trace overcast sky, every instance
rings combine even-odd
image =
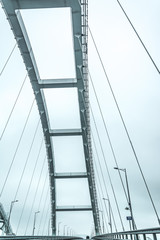
[[[159,74],[150,60],[116,1],[110,0],[89,0],[89,25],[94,37],[126,125],[143,171],[158,213],[160,215],[160,184],[159,180],[160,132],[159,124],[160,120],[159,108],[160,102],[160,81]],[[48,169],[41,125],[39,124],[38,128],[30,155],[27,157],[39,119],[36,103],[35,102],[21,142],[16,154],[15,153],[21,133],[34,98],[29,79],[27,78],[8,125],[0,142],[0,154],[1,158],[0,181],[3,185],[10,163],[14,160],[13,165],[0,200],[7,212],[9,212],[10,204],[14,198],[23,169],[27,160],[26,169],[16,197],[19,201],[14,206],[11,217],[12,230],[20,234],[32,234],[34,213],[39,210],[37,217],[35,234],[48,234],[50,204],[48,189],[49,185],[46,177]],[[92,40],[89,34],[89,68],[116,156],[119,167],[127,169],[133,212],[137,228],[158,227],[157,220],[148,196],[133,153],[125,132],[123,126]],[[42,10],[26,11],[21,12],[33,49],[41,79],[56,78],[75,78],[72,31],[70,13],[70,9],[53,9],[46,11]],[[127,204],[117,171],[114,170],[115,164],[91,83],[90,84],[90,101],[101,140],[105,158],[102,153],[98,139],[93,119],[91,113],[91,124],[98,154],[103,171],[107,188],[118,230],[122,230],[105,165],[104,160],[107,164],[117,198],[125,229],[129,230],[129,225],[126,219],[130,214],[125,209]],[[156,64],[160,68],[159,48],[160,36],[159,21],[160,1],[139,0],[129,1],[122,0],[122,4],[135,27],[144,42]],[[51,127],[55,129],[64,128],[76,128],[80,127],[76,89],[49,89],[44,92],[48,108]],[[20,88],[26,76],[26,71],[18,48],[16,47],[12,56],[0,78],[1,83],[0,94],[0,135],[2,133]],[[54,137],[53,141],[55,157],[55,166],[56,172],[85,172],[84,156],[82,146],[82,141],[80,137]],[[71,205],[90,204],[88,189],[86,180],[57,180],[57,205]],[[93,221],[91,213],[65,213],[57,214],[57,220],[60,224],[60,234],[63,234],[65,224],[66,233],[71,231],[80,234],[90,234],[93,228]],[[14,46],[15,41],[4,13],[1,8],[0,13],[0,28],[1,34],[0,43],[0,72]],[[99,189],[102,184],[103,194],[98,194],[99,209],[103,211],[104,220],[108,221],[104,206],[103,197],[107,198],[98,161],[97,154],[93,143],[93,155],[97,165],[96,180]],[[27,199],[26,194],[31,180],[35,165],[36,167],[30,191]],[[19,226],[18,226],[25,198],[26,203]],[[39,152],[38,164],[35,163]]]

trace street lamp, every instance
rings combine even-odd
[[[125,168],[123,169],[116,167],[113,168],[116,170],[122,171],[126,174],[125,175],[126,184],[128,197],[127,201],[128,199],[128,204],[131,216],[132,226],[133,230],[135,230],[135,225],[133,215],[132,207],[130,194],[129,189],[128,179],[127,176],[127,172]]]
[[[36,215],[41,211],[36,211],[38,212],[35,212],[34,216],[33,229],[32,235],[34,235],[35,228],[36,220]]]
[[[103,211],[101,210],[98,211],[102,213],[102,233],[104,233],[105,232],[104,227],[104,222]]]
[[[65,227],[68,225],[64,225],[63,232],[64,237],[65,235]]]
[[[69,231],[70,227],[67,227],[67,236],[69,236]]]
[[[14,203],[18,202],[18,200],[13,200],[15,201],[11,201],[10,209],[8,219],[8,229],[9,227],[11,215],[13,208]]]
[[[49,219],[48,224],[48,237],[50,233],[50,225],[51,219]]]
[[[60,224],[63,222],[58,222],[58,236],[60,232]]]
[[[110,226],[110,230],[112,234],[112,224],[111,213],[111,209],[110,200],[106,198],[103,198],[105,204],[105,201],[108,201],[109,215],[109,223],[108,223]]]

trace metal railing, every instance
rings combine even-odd
[[[0,235],[0,239],[3,240],[81,240],[84,238],[73,236],[3,236],[1,237]]]
[[[160,228],[152,228],[148,229],[145,229],[130,231],[121,232],[105,234],[96,236],[95,236],[91,239],[98,240],[102,239],[113,240],[119,240],[123,239],[134,240],[160,240]]]

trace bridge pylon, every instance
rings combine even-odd
[[[96,191],[92,153],[90,125],[89,100],[88,83],[88,7],[88,0],[45,0],[34,0],[30,1],[26,0],[1,0],[2,4],[12,29],[26,67],[35,96],[40,116],[44,134],[48,159],[51,203],[51,216],[52,234],[56,236],[56,212],[61,211],[92,211],[96,234],[100,234],[100,223],[99,214]],[[34,48],[33,50],[19,10],[30,9],[34,9],[64,8],[66,7],[70,8],[72,21],[73,37],[74,52],[76,75],[76,79],[59,79],[58,81],[54,79],[47,81],[40,78],[38,69],[34,55]],[[67,88],[72,87],[77,88],[81,129],[51,129],[50,125],[49,116],[44,94],[44,89],[49,88]],[[54,136],[81,136],[83,141],[83,147],[85,159],[86,171],[83,173],[59,174],[55,172],[54,142],[50,139]],[[73,207],[69,206],[60,208],[56,204],[56,179],[59,178],[67,179],[70,178],[87,178],[90,196],[90,206],[79,206]]]

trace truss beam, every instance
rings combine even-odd
[[[87,178],[87,173],[85,172],[76,172],[72,173],[55,173],[55,178],[57,179],[72,178]]]
[[[57,206],[56,211],[92,211],[92,206]]]
[[[47,88],[66,88],[77,87],[77,80],[75,79],[45,79],[47,80],[43,80],[39,81],[39,87],[40,89]]]
[[[50,130],[49,132],[50,136],[54,136],[52,137],[57,136],[77,136],[82,135],[82,130],[80,129],[56,129],[54,130]]]

